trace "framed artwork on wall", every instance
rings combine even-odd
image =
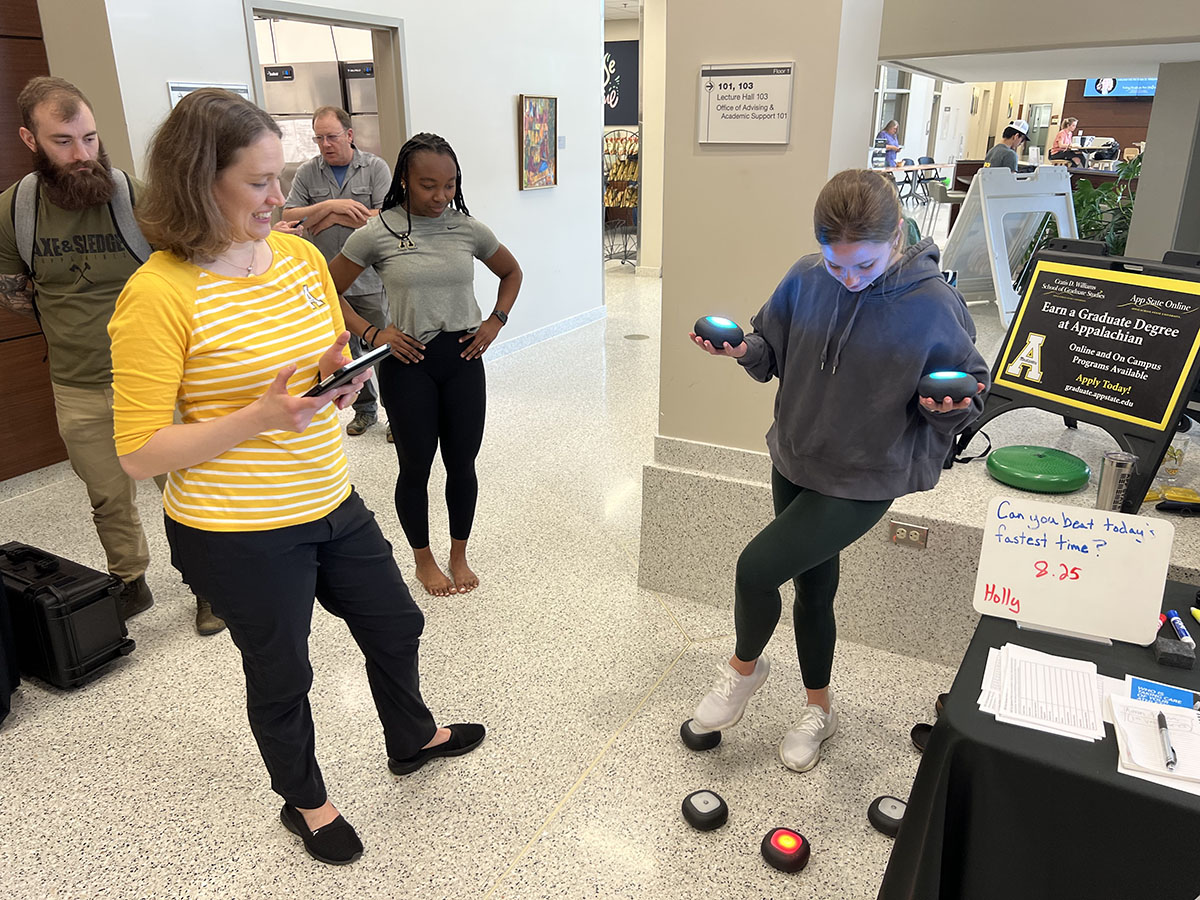
[[[520,162],[519,189],[526,190],[552,187],[557,185],[557,97],[521,94],[519,98],[519,158]]]

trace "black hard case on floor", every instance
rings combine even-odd
[[[120,579],[21,543],[12,542],[0,545],[0,571],[11,612],[14,640],[21,671],[62,688],[75,687],[95,677],[109,662],[134,650],[135,642],[127,636],[119,609]]]

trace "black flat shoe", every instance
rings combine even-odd
[[[402,775],[414,772],[431,760],[440,757],[451,757],[466,754],[481,744],[487,732],[483,725],[470,723],[460,723],[447,726],[452,735],[446,742],[420,751],[413,756],[402,760],[388,759],[388,767],[393,774]]]
[[[918,750],[923,753],[926,749],[933,726],[927,723],[918,723],[911,728],[910,738],[914,747]]]
[[[319,828],[315,832],[310,830],[303,816],[295,807],[285,803],[282,808],[280,816],[281,822],[291,833],[300,836],[308,853],[317,860],[332,865],[345,865],[353,862],[360,857],[363,851],[363,846],[354,829],[341,815],[328,824]]]

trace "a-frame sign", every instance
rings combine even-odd
[[[1121,512],[1136,512],[1164,455],[1200,373],[1200,270],[1193,257],[1169,253],[1162,263],[1103,255],[1102,243],[1058,239],[1038,254],[1033,273],[992,370],[993,385],[981,416],[960,435],[957,446],[959,454],[987,421],[1014,408],[1034,407],[1104,428],[1121,448],[1139,457]]]

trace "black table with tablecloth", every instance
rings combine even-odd
[[[1060,656],[1094,660],[1100,674],[1124,679],[1126,673],[1200,691],[1200,671],[1159,666],[1151,649],[1124,643],[1105,645],[1016,627],[1014,622],[983,616],[964,658],[944,711],[933,730],[918,771],[879,894],[880,900],[966,900],[1054,898],[1058,900],[1196,900],[1200,894],[1200,797],[1116,772],[1118,748],[1111,724],[1103,741],[1082,741],[999,722],[977,706],[988,650],[1012,643]],[[1196,587],[1169,581],[1162,608],[1175,608],[1191,621],[1186,609],[1196,603]]]
[[[0,723],[6,718],[10,710],[10,697],[20,683],[20,679],[13,637],[11,621],[3,580],[0,578]]]

